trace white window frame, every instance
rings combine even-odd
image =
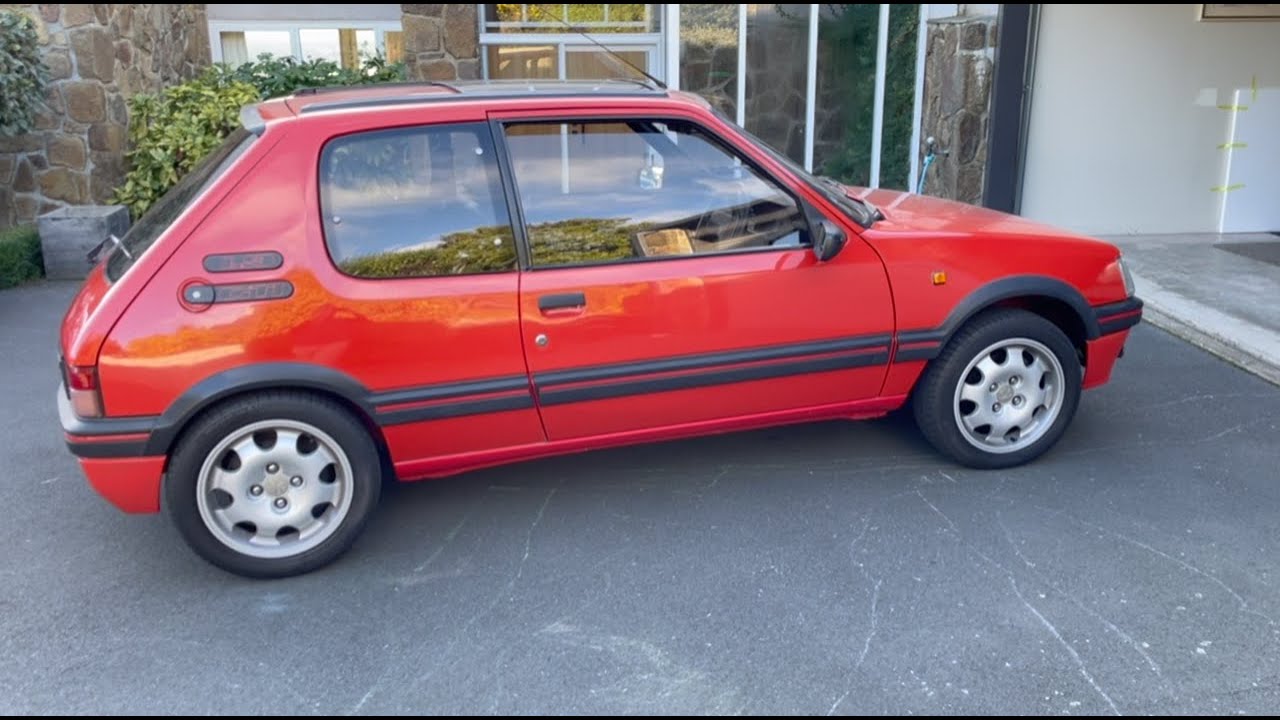
[[[336,20],[282,20],[278,21],[258,20],[243,20],[209,21],[208,28],[212,63],[223,63],[221,39],[221,32],[289,31],[292,56],[300,62],[305,60],[302,54],[300,31],[306,29],[350,29],[374,31],[376,52],[385,57],[386,51],[385,34],[389,31],[402,32],[402,24],[397,21],[377,20],[340,19]]]
[[[595,47],[594,40],[607,48],[617,48],[621,50],[645,49],[648,55],[647,72],[665,82],[670,73],[667,49],[672,42],[678,49],[678,43],[670,39],[668,18],[665,14],[667,6],[660,5],[656,8],[646,8],[646,24],[650,21],[648,13],[654,12],[663,19],[661,31],[652,33],[586,33],[590,39],[577,32],[547,32],[511,33],[489,32],[485,20],[485,4],[477,4],[481,73],[481,78],[489,78],[487,47],[493,45],[548,45],[557,47],[557,59],[560,79],[565,80],[565,46],[582,46]],[[499,23],[505,26],[519,26],[519,23]],[[592,23],[585,23],[588,30]]]

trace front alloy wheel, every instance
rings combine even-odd
[[[1074,414],[1081,394],[1082,370],[1076,348],[1060,328],[1039,315],[1021,309],[1004,308],[988,310],[966,323],[949,341],[939,356],[928,365],[914,392],[913,409],[920,430],[935,447],[958,462],[976,468],[1006,468],[1028,462],[1048,450],[1061,437]]]
[[[1032,445],[1052,427],[1061,409],[1063,368],[1056,355],[1040,342],[1026,338],[1014,338],[997,342],[982,350],[967,366],[956,386],[953,405],[955,421],[965,439],[980,450],[996,453],[1013,453]]]

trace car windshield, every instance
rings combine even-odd
[[[877,208],[865,201],[851,197],[844,192],[842,184],[831,178],[813,175],[797,163],[765,141],[739,125],[718,109],[713,112],[721,119],[732,126],[743,135],[751,140],[773,158],[785,166],[793,173],[817,192],[844,211],[857,223],[863,227],[868,227],[881,217]]]
[[[176,185],[164,194],[131,228],[109,256],[106,263],[106,273],[108,280],[113,282],[123,275],[150,247],[154,242],[200,194],[229,168],[244,152],[256,137],[246,130],[240,129],[233,132],[221,145],[202,160]]]

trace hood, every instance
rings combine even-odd
[[[930,239],[961,238],[979,236],[989,239],[1003,237],[1025,241],[1047,240],[1110,247],[1109,243],[998,211],[938,198],[891,190],[847,187],[846,191],[850,196],[868,201],[880,209],[885,216],[862,234],[870,241],[900,239],[908,235],[913,238]]]

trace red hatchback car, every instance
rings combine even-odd
[[[583,84],[438,83],[305,92],[245,109],[241,128],[139,221],[90,276],[65,317],[61,333],[63,385],[57,397],[67,442],[95,489],[126,512],[157,512],[163,501],[186,540],[202,557],[232,572],[261,577],[297,574],[330,562],[351,545],[375,507],[384,475],[411,481],[553,454],[816,419],[879,417],[911,400],[922,432],[939,450],[964,465],[992,469],[1023,463],[1043,453],[1063,435],[1084,389],[1105,383],[1142,311],[1115,246],[984,209],[899,192],[857,190],[810,174],[723,118],[697,97],[631,82]]]

